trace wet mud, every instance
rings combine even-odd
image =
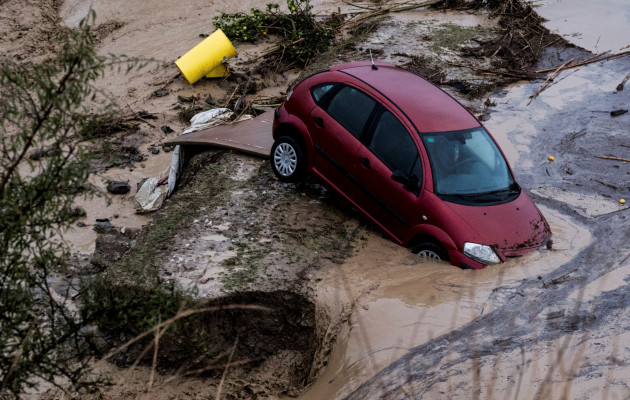
[[[371,235],[363,247],[341,267],[330,272],[322,282],[327,296],[319,301],[339,304],[341,298],[357,299],[346,331],[340,335],[326,367],[317,381],[300,399],[342,398],[386,366],[402,357],[414,348],[470,323],[480,317],[492,313],[510,298],[532,296],[527,291],[521,292],[516,288],[522,281],[537,281],[539,276],[547,273],[573,258],[593,240],[587,229],[563,215],[548,209],[542,209],[554,233],[554,251],[543,250],[506,263],[479,271],[462,271],[445,263],[421,262],[413,254],[376,235]]]
[[[213,326],[226,322],[221,350],[228,355],[236,338],[244,345],[243,364],[222,379],[220,374],[172,376],[166,369],[157,371],[154,388],[146,386],[154,372],[146,364],[124,370],[100,361],[95,369],[110,374],[115,385],[93,396],[131,399],[148,393],[155,398],[215,397],[218,392],[237,398],[471,398],[627,398],[628,323],[628,238],[627,208],[617,202],[630,192],[628,162],[601,159],[597,156],[627,157],[629,114],[612,117],[610,111],[628,107],[630,90],[614,90],[627,74],[627,57],[564,71],[530,103],[543,81],[519,82],[493,93],[494,86],[530,75],[498,76],[482,72],[493,65],[485,46],[509,37],[486,12],[419,10],[400,12],[351,31],[356,37],[310,65],[307,70],[375,56],[427,75],[480,116],[505,152],[519,182],[541,207],[554,233],[554,247],[481,271],[462,271],[447,264],[421,263],[410,252],[379,236],[356,212],[315,183],[285,186],[276,182],[267,166],[257,159],[228,154],[217,171],[231,175],[228,191],[220,193],[218,204],[202,198],[185,204],[195,189],[171,200],[200,212],[163,247],[155,262],[164,281],[173,281],[203,297],[221,297],[234,291],[260,290],[246,302],[274,303],[275,315],[267,321],[258,314],[239,326],[234,315],[213,320]],[[246,60],[260,56],[270,41],[238,46],[233,78],[188,86],[171,63],[214,29],[210,21],[219,11],[234,12],[265,6],[260,2],[195,1],[164,7],[161,2],[91,1],[98,16],[97,41],[101,54],[114,53],[154,59],[147,68],[127,74],[108,73],[98,85],[131,116],[145,110],[158,118],[142,123],[131,139],[126,131],[117,139],[133,141],[144,161],[100,170],[90,180],[105,196],[89,202],[76,202],[88,212],[83,223],[64,236],[75,253],[91,254],[96,235],[91,229],[97,218],[109,218],[114,226],[139,227],[154,219],[134,214],[128,205],[141,179],[162,174],[171,154],[148,152],[178,134],[187,125],[186,114],[209,107],[234,104],[243,97],[254,103],[276,103],[304,70],[283,70],[274,64],[249,65]],[[609,35],[626,27],[628,6],[612,0],[573,3],[578,12],[567,14],[567,2],[541,1],[535,11],[550,20],[544,26],[582,48],[550,45],[540,49],[540,60],[531,69],[555,68],[572,58],[583,59],[593,51],[624,49],[623,35]],[[16,13],[22,6],[11,0],[3,2],[7,31],[0,41],[0,54],[25,59],[45,59],[55,51],[47,42],[61,26],[74,27],[87,12],[89,3],[74,0],[26,4],[32,12]],[[314,3],[317,15],[356,10],[354,4],[320,1]],[[127,181],[133,189],[127,195],[112,197],[104,194],[107,180]],[[619,12],[584,22],[577,17],[612,10]],[[466,68],[450,65],[461,62],[464,52],[470,65]],[[193,173],[184,185],[198,185]],[[60,17],[42,18],[41,11]],[[156,97],[156,90],[166,90],[167,95]],[[24,29],[43,21],[38,29]],[[160,130],[168,125],[175,133]],[[35,41],[47,44],[35,49]]]

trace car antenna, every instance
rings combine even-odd
[[[369,50],[372,64],[371,68],[374,70],[378,70],[378,68],[374,63],[373,57],[372,56],[372,52],[370,48]]]

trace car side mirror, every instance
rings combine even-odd
[[[414,175],[409,176],[403,173],[399,170],[397,170],[392,173],[391,179],[396,182],[400,183],[407,189],[414,192],[417,188],[419,183],[419,178]]]

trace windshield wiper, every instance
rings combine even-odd
[[[439,195],[441,196],[467,200],[472,201],[483,201],[481,202],[490,201],[503,200],[519,193],[520,193],[520,187],[517,186],[509,188],[496,190],[487,192],[479,193],[440,193]]]
[[[470,194],[450,193],[439,193],[440,196],[453,197],[463,199],[467,199],[474,198],[478,195],[474,194]]]
[[[520,193],[520,188],[517,186],[509,188],[508,188],[491,191],[477,194],[476,197],[485,198],[489,197],[494,198],[503,198],[512,196]]]

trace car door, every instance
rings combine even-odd
[[[317,104],[311,112],[307,125],[314,144],[314,168],[317,173],[340,191],[352,199],[357,188],[351,175],[356,159],[356,154],[362,146],[360,139],[365,130],[366,125],[375,107],[376,103],[373,99],[354,87],[343,84],[338,84],[320,97],[320,91],[325,84],[314,87],[311,92]]]
[[[403,123],[390,111],[380,105],[380,110],[374,119],[371,130],[364,139],[365,145],[358,151],[357,156],[358,161],[352,173],[364,190],[364,194],[360,206],[399,242],[403,240],[406,234],[418,221],[420,198],[423,176],[422,164],[417,145]]]

